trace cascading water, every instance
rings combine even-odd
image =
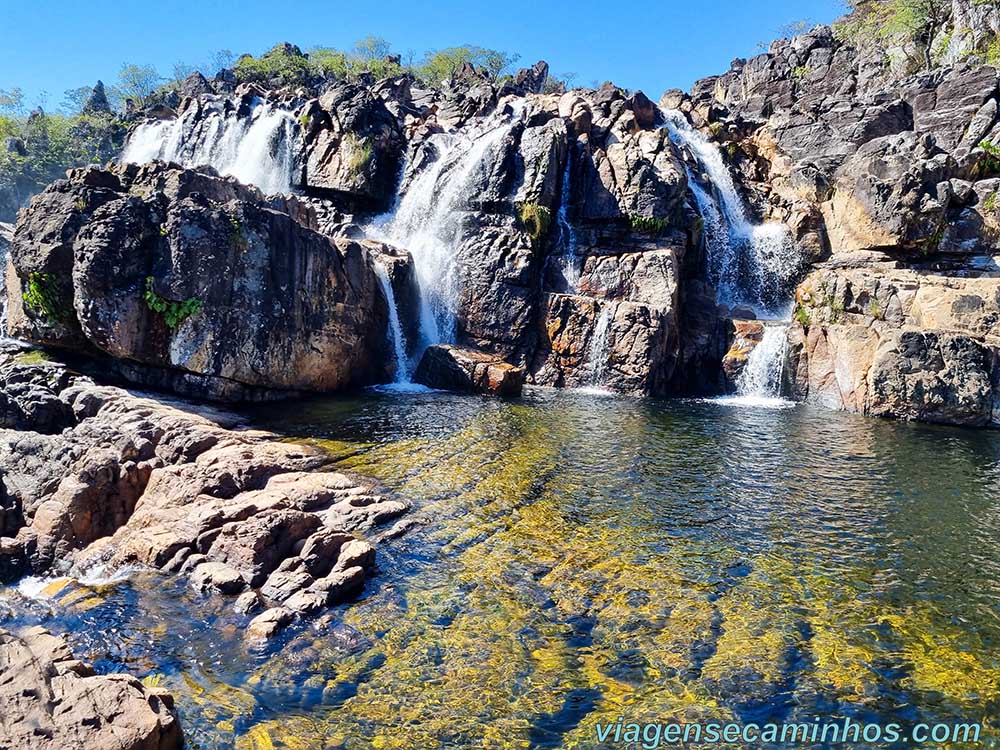
[[[577,239],[576,232],[568,216],[571,193],[571,176],[572,158],[571,153],[567,155],[566,167],[563,174],[559,208],[557,215],[557,221],[559,229],[559,240],[561,251],[560,263],[563,277],[570,291],[575,292],[579,281],[579,271],[576,257]]]
[[[783,323],[765,324],[761,341],[750,352],[744,367],[737,379],[737,397],[732,401],[754,405],[782,405],[790,403],[778,397],[782,389],[782,381],[788,346],[787,333],[787,325]]]
[[[396,366],[394,383],[402,385],[410,384],[411,380],[409,362],[406,352],[406,345],[405,336],[400,321],[393,288],[386,269],[381,263],[375,262],[375,269],[381,288],[388,304],[389,327],[388,334],[393,348]]]
[[[121,162],[141,163],[157,160],[176,162],[186,167],[211,166],[219,172],[260,188],[266,194],[291,192],[295,163],[297,122],[290,112],[265,101],[255,101],[250,116],[240,117],[234,110],[225,114],[214,111],[205,116],[192,107],[176,119],[141,123],[131,135],[123,151]]]
[[[369,236],[406,248],[412,256],[420,289],[420,345],[418,353],[431,344],[454,342],[460,285],[455,259],[464,237],[464,211],[475,192],[477,174],[494,148],[508,135],[520,116],[517,107],[512,115],[501,112],[488,119],[483,126],[469,133],[434,134],[421,148],[433,150],[437,156],[411,180],[393,211],[375,220],[368,228]]]
[[[611,318],[609,308],[605,307],[600,310],[591,338],[586,369],[588,380],[588,388],[599,389],[603,386],[608,357],[609,337]]]
[[[788,307],[789,292],[802,263],[801,256],[786,227],[779,223],[754,224],[718,147],[692,126],[681,112],[674,110],[662,110],[662,115],[672,140],[679,146],[686,148],[697,161],[704,173],[704,179],[688,167],[689,184],[704,222],[710,276],[716,286],[720,302],[733,306],[744,305],[752,307],[760,318],[781,317]],[[706,190],[703,184],[706,180],[709,186]]]
[[[719,301],[732,306],[750,306],[761,319],[783,318],[788,313],[791,287],[802,264],[801,255],[787,228],[778,222],[754,224],[718,147],[692,126],[681,112],[674,110],[661,110],[664,121],[674,143],[688,150],[705,174],[696,174],[686,165],[690,187],[704,224],[710,278],[716,286]],[[788,403],[780,400],[782,373],[787,353],[786,325],[766,325],[762,341],[752,350],[738,384],[738,402],[765,405]]]

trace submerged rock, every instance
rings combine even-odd
[[[433,388],[448,390],[490,393],[500,396],[519,396],[523,386],[525,374],[524,369],[482,352],[445,345],[433,345],[426,349],[414,375],[414,381]]]
[[[65,641],[36,626],[18,633],[0,629],[0,747],[39,750],[178,750],[182,745],[182,736],[171,695],[163,690],[146,686],[128,674],[97,675],[91,666],[74,658]]]

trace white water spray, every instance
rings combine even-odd
[[[706,189],[701,185],[702,180],[688,168],[689,184],[703,220],[708,250],[710,275],[717,288],[720,301],[730,305],[749,305],[762,317],[780,316],[788,307],[788,292],[802,264],[801,255],[786,226],[779,223],[754,224],[718,147],[690,124],[681,112],[674,110],[661,110],[672,141],[689,150],[700,166],[712,188]]]
[[[211,166],[223,175],[233,176],[241,182],[254,185],[267,194],[289,193],[292,187],[295,158],[296,121],[290,112],[265,101],[256,101],[249,116],[240,118],[234,110],[224,115],[214,111],[201,117],[197,109],[193,107],[174,120],[153,121],[140,124],[131,135],[123,151],[121,161],[141,164],[156,160],[175,162],[187,167]]]
[[[422,148],[436,151],[436,159],[426,166],[412,179],[393,211],[375,220],[368,228],[369,234],[377,239],[406,248],[413,258],[420,290],[420,314],[421,350],[432,344],[454,342],[456,334],[456,319],[461,288],[456,256],[465,236],[465,209],[474,193],[479,170],[490,163],[487,158],[509,133],[518,119],[520,110],[516,108],[513,116],[501,113],[492,116],[480,127],[469,133],[434,134]]]
[[[389,318],[388,335],[393,347],[396,365],[394,382],[398,384],[409,384],[411,380],[409,362],[406,352],[406,345],[405,336],[400,321],[393,288],[387,271],[383,264],[376,261],[375,270],[381,287],[388,304],[388,312]]]
[[[568,215],[571,187],[572,149],[567,155],[566,166],[564,171],[557,220],[559,228],[559,241],[561,248],[561,256],[560,260],[563,276],[570,290],[576,292],[580,274],[577,264],[576,254],[577,242],[576,232]]]
[[[586,370],[588,374],[588,385],[593,388],[600,388],[603,384],[608,357],[610,322],[610,312],[608,307],[604,307],[601,311],[595,324],[591,339]]]
[[[737,391],[740,396],[750,398],[771,397],[781,392],[782,378],[788,349],[787,326],[782,323],[772,325],[765,325],[761,341],[750,351],[745,365],[737,380]]]

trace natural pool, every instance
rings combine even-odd
[[[814,716],[900,723],[957,719],[988,722],[983,747],[1000,744],[1000,433],[892,423],[802,407],[770,410],[711,402],[641,400],[538,389],[511,403],[442,393],[378,393],[263,407],[253,420],[288,436],[319,440],[346,468],[378,477],[392,491],[411,500],[423,525],[379,549],[381,571],[359,601],[332,611],[332,616],[290,632],[263,653],[246,652],[239,632],[245,624],[222,599],[202,596],[159,574],[134,573],[128,581],[98,588],[56,582],[28,601],[8,590],[6,621],[45,621],[55,630],[68,629],[79,654],[106,670],[125,669],[174,691],[191,748],[596,748],[595,722],[680,720],[811,721]]]

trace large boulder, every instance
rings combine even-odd
[[[447,390],[490,393],[501,396],[520,396],[525,376],[524,369],[482,352],[445,345],[432,345],[425,350],[414,376],[416,382],[435,388]]]
[[[229,385],[209,392],[240,398],[248,392],[240,387],[296,391],[327,391],[380,381],[386,369],[388,307],[369,250],[355,240],[329,238],[295,221],[282,201],[265,202],[257,190],[211,173],[157,164],[74,171],[36,198],[21,215],[15,233],[8,276],[9,325],[12,333],[28,340],[91,353],[100,352],[131,363],[199,376]],[[132,368],[125,373],[143,377]]]
[[[308,141],[304,184],[309,188],[333,191],[361,200],[363,207],[385,209],[392,203],[402,156],[403,136],[397,119],[387,108],[385,102],[362,85],[344,83],[325,93],[303,116],[308,119]]]
[[[90,665],[74,658],[65,641],[39,626],[18,632],[0,631],[0,743],[3,748],[28,748],[35,750],[179,750],[184,742],[171,695],[160,688],[148,687],[134,677],[122,673],[98,675]]]
[[[1000,424],[1000,277],[960,278],[923,273],[886,265],[864,268],[819,268],[797,288],[796,321],[790,332],[793,390],[798,397],[827,407],[901,419],[978,426]]]

